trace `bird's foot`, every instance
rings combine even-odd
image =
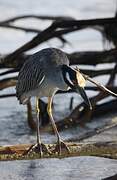
[[[41,154],[40,155],[41,158],[45,152],[46,155],[47,154],[51,154],[50,150],[48,148],[45,144],[41,143],[41,144],[38,143],[33,145],[26,151],[25,151],[23,155],[28,155],[33,152]]]
[[[61,155],[63,149],[66,149],[67,153],[70,153],[70,150],[66,143],[62,140],[60,139],[58,139],[58,141],[54,151],[57,152],[58,152],[59,155]]]

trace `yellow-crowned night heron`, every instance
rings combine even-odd
[[[51,110],[52,101],[53,97],[57,90],[68,90],[69,87],[75,90],[79,93],[80,93],[87,105],[91,107],[90,101],[89,100],[84,90],[85,82],[85,80],[81,74],[77,71],[69,66],[69,61],[65,53],[62,51],[58,49],[52,48],[48,48],[40,51],[32,55],[31,56],[24,64],[19,73],[18,77],[18,81],[16,87],[16,91],[17,97],[19,100],[21,104],[27,104],[27,103],[32,96],[36,96],[36,100],[37,122],[37,146],[41,156],[42,154],[44,144],[42,144],[40,139],[39,124],[39,98],[44,97],[48,97],[48,104],[47,109],[52,125],[54,131],[57,137],[58,152],[61,153],[61,146],[65,146],[68,151],[68,148],[64,142],[61,139],[54,121],[52,114],[52,108]]]

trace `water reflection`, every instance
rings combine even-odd
[[[25,177],[30,180],[35,179],[36,179],[36,169],[37,171],[36,162],[34,161],[30,161],[28,165],[27,167],[26,165],[26,170],[25,168],[21,174],[21,177],[24,178]],[[39,176],[40,178],[40,175]]]
[[[87,180],[100,180],[110,175],[110,176],[115,174],[116,172],[117,174],[117,161],[103,158],[89,157],[73,157],[75,158],[55,159],[50,159],[36,160],[22,161],[4,162],[0,163],[0,177],[5,180],[7,179],[14,180],[48,180],[46,179],[53,180],[82,180],[80,179]]]

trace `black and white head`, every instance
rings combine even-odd
[[[92,108],[89,98],[88,98],[84,89],[85,85],[86,85],[86,81],[82,75],[79,71],[74,69],[69,66],[65,65],[62,65],[62,71],[63,77],[65,82],[68,86],[69,87],[74,90],[81,95],[81,96],[84,100],[84,102],[88,105],[91,110]]]

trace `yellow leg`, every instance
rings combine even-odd
[[[51,121],[54,132],[56,135],[59,140],[60,138],[60,136],[58,131],[54,120],[52,114],[52,97],[48,97],[48,102],[47,111]]]
[[[39,100],[40,99],[36,98],[36,106],[37,120],[37,144],[41,144],[41,141],[39,127],[39,115],[40,111],[39,106]]]
[[[54,120],[52,114],[52,97],[48,97],[48,104],[47,108],[48,114],[50,118],[54,132],[57,137],[58,141],[57,142],[57,147],[58,149],[59,147],[58,152],[61,156],[61,146],[63,146],[68,150],[66,151],[70,152],[68,147],[67,146],[61,139],[58,131]]]
[[[36,105],[37,119],[37,145],[35,146],[37,146],[40,153],[41,158],[43,154],[43,152],[50,154],[51,154],[51,153],[44,143],[41,142],[40,133],[39,127],[40,129],[39,124],[40,126],[39,121],[40,120],[39,115],[40,111],[39,106],[39,100],[40,99],[36,98]]]
[[[40,120],[39,115],[40,111],[39,106],[39,100],[40,99],[36,98],[36,107],[37,121],[37,143],[36,144],[31,146],[25,153],[24,151],[24,155],[28,154],[33,151],[37,153],[40,153],[40,157],[44,156],[43,155],[43,151],[44,152],[47,154],[51,154],[51,153],[47,147],[46,146],[46,145],[41,142],[40,134],[39,127],[39,118]]]
[[[39,106],[39,100],[40,99],[36,98],[36,106],[37,120],[37,145],[39,148],[40,156],[42,156],[43,155],[42,146],[40,135],[39,124],[39,118],[40,120],[39,115],[40,111]]]

